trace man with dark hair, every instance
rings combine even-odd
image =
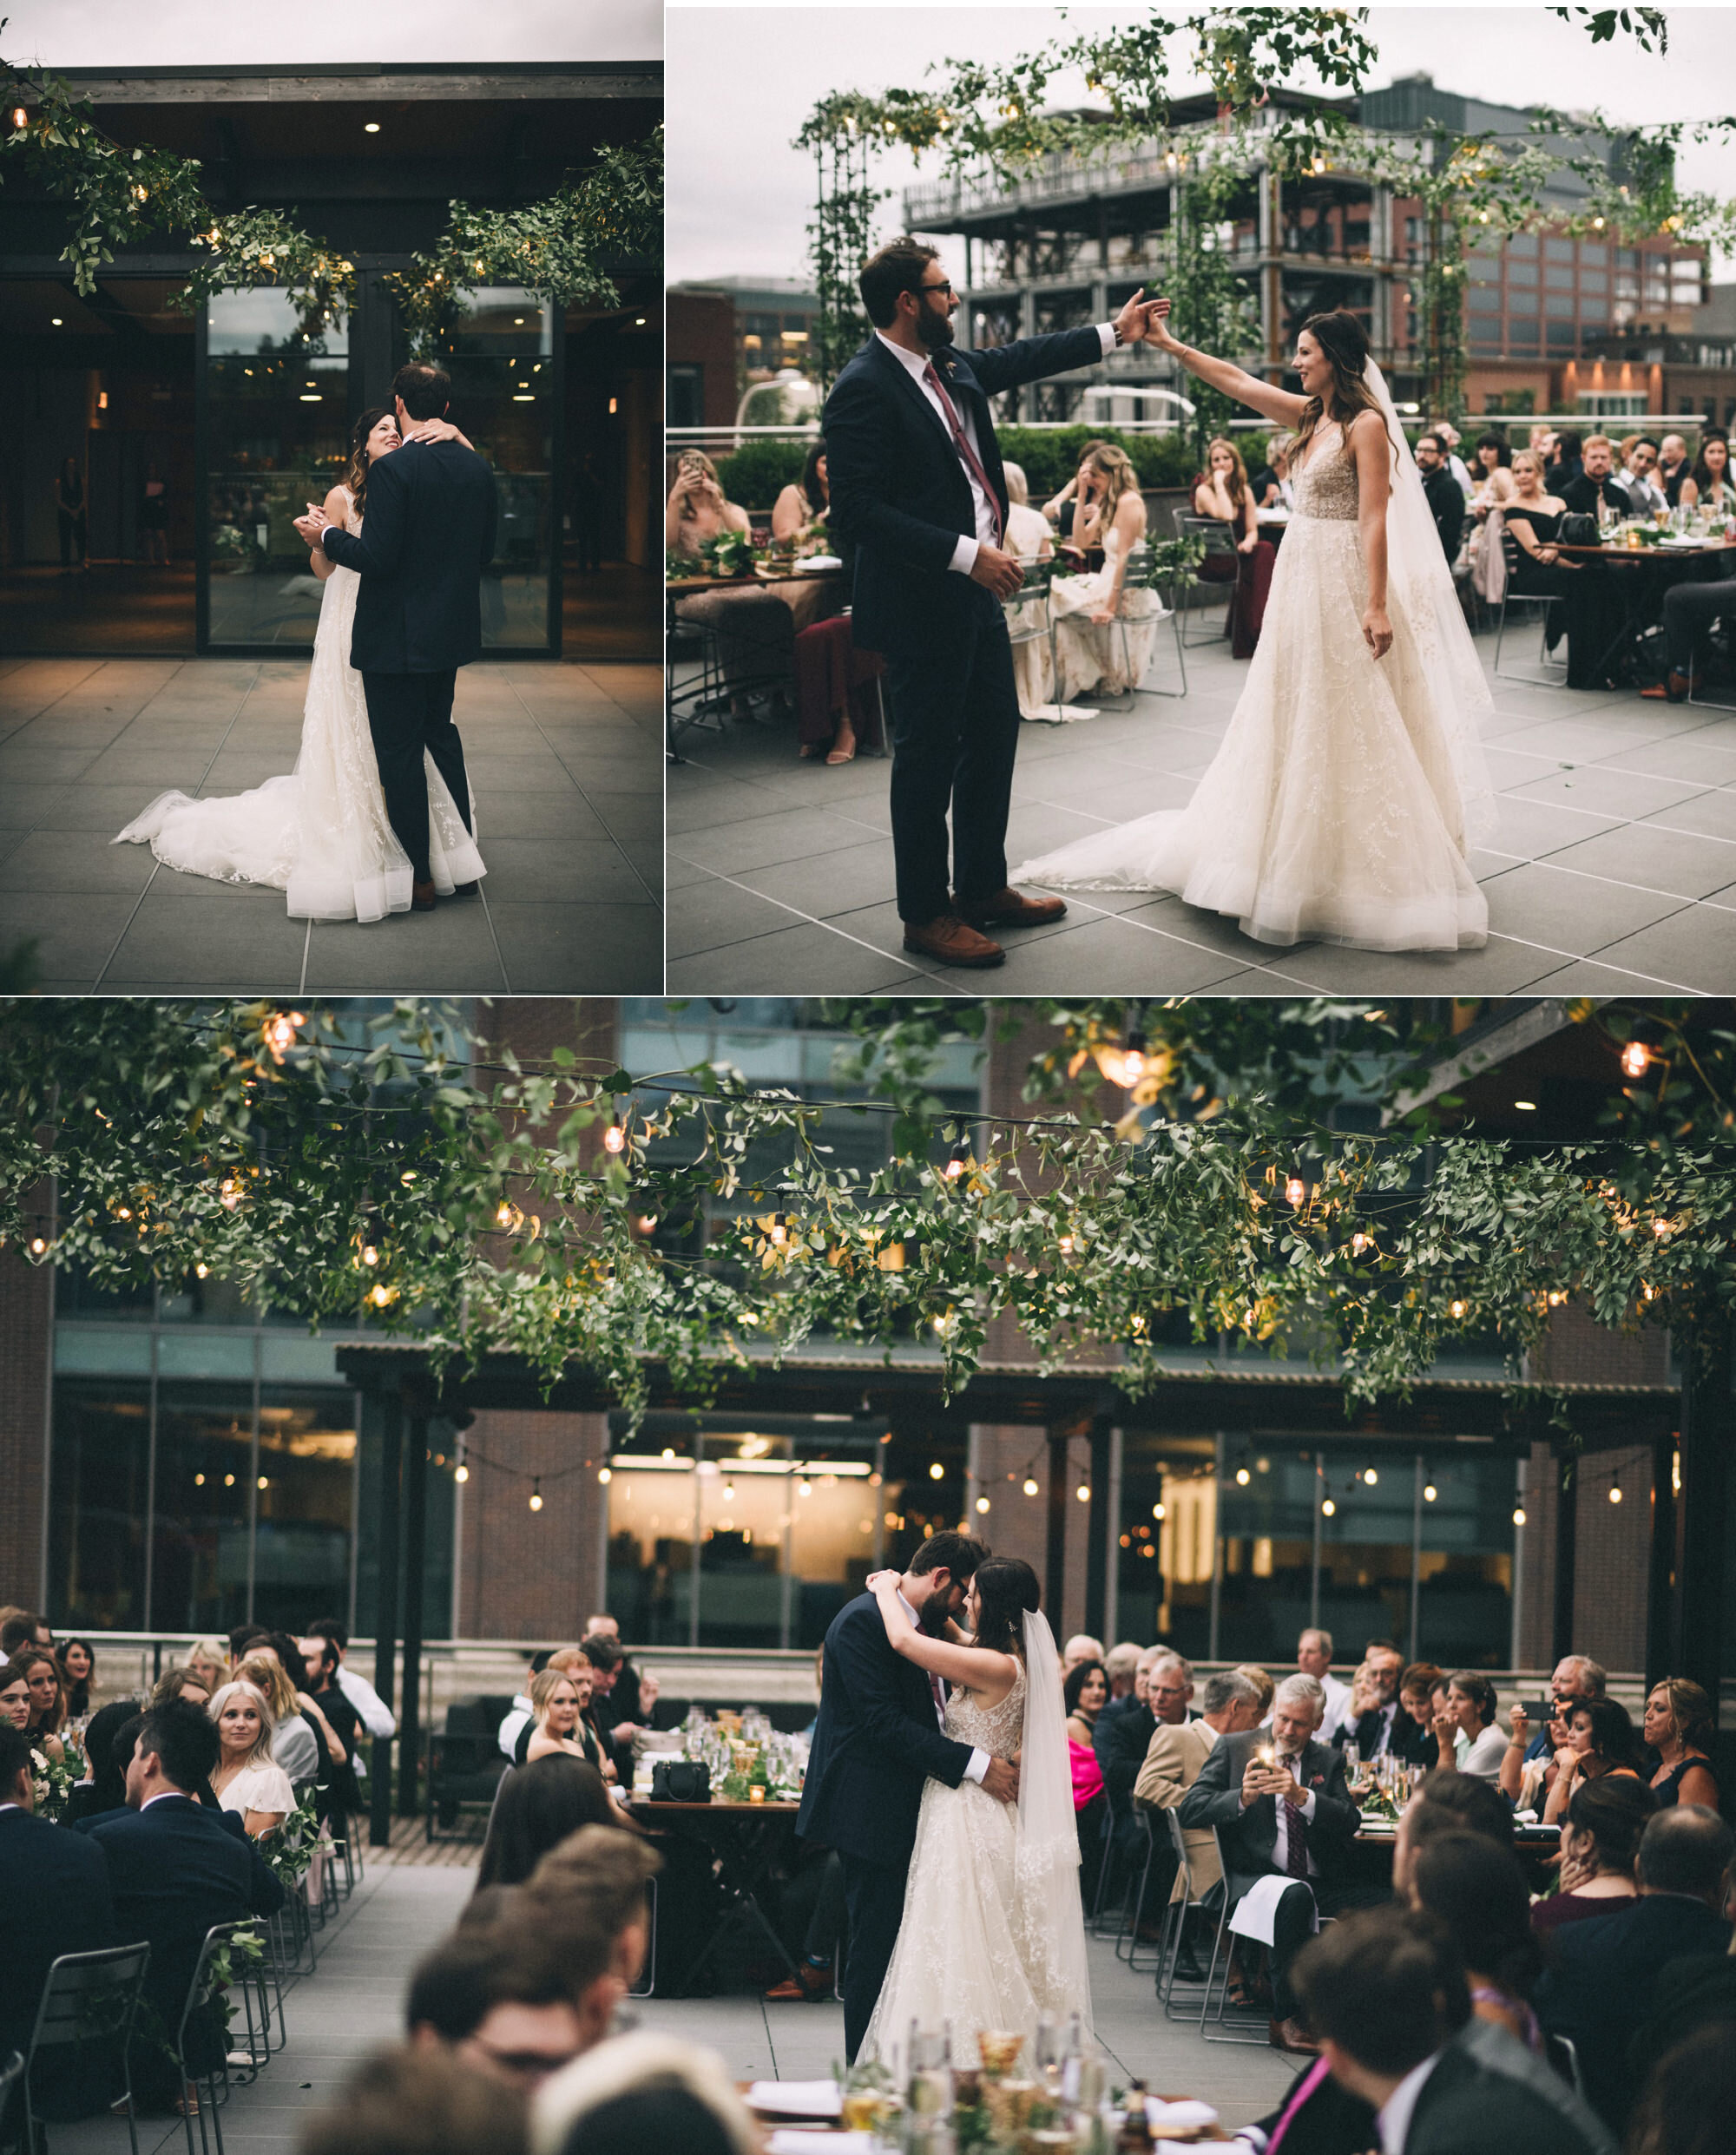
[[[1065,913],[1061,899],[1032,900],[1009,887],[1005,838],[1021,716],[1003,603],[1021,588],[1023,567],[1005,544],[1009,502],[989,399],[1028,382],[1097,364],[1113,349],[1146,338],[1152,307],[1136,292],[1114,321],[958,354],[951,320],[959,299],[933,248],[909,238],[894,240],[862,266],[858,284],[875,333],[838,377],[824,412],[832,533],[855,549],[852,627],[858,647],[884,654],[895,753],[890,796],[898,907],[906,949],[947,965],[998,966],[1005,951],[982,930],[1052,923]]]
[[[51,1630],[43,1619],[30,1611],[16,1608],[0,1625],[0,1661],[9,1660],[24,1646],[49,1647],[52,1643]]]
[[[1729,1825],[1709,1807],[1680,1804],[1656,1813],[1646,1825],[1635,1863],[1638,1897],[1616,1903],[1610,1915],[1561,1927],[1550,1938],[1555,1957],[1538,1986],[1535,2005],[1545,2030],[1569,2037],[1577,2047],[1587,2099],[1619,2135],[1641,2088],[1625,2069],[1629,2040],[1654,2012],[1660,1977],[1667,1965],[1687,1956],[1728,1953],[1732,1930],[1723,1914],[1730,1885],[1733,1837]]]
[[[294,526],[311,547],[360,575],[349,661],[362,675],[373,743],[389,819],[411,864],[413,910],[431,910],[436,901],[430,853],[430,808],[424,757],[431,758],[468,834],[473,831],[470,792],[460,738],[451,716],[457,667],[471,663],[481,651],[480,582],[495,551],[496,499],[493,474],[444,417],[450,393],[450,378],[437,367],[417,363],[399,370],[393,388],[403,445],[370,466],[365,530],[353,534],[329,522],[323,509],[312,503]],[[462,896],[474,891],[474,881],[457,886]]]
[[[338,1665],[337,1684],[356,1710],[369,1734],[378,1740],[389,1740],[396,1732],[396,1720],[372,1684],[347,1665],[348,1629],[337,1617],[318,1617],[307,1627],[309,1635],[324,1638],[336,1652]]]
[[[309,2116],[299,2134],[299,2155],[523,2155],[529,2139],[524,2095],[496,2073],[479,2073],[473,2066],[435,2045],[408,2043],[375,2053],[347,2076],[335,2101]]]
[[[15,2050],[27,2054],[42,1993],[52,1961],[62,1955],[99,1950],[115,1943],[108,1865],[100,1849],[86,1838],[35,1817],[30,1746],[24,1734],[9,1723],[0,1722],[0,2060]],[[73,2088],[54,2085],[55,2076],[39,2063],[34,2086],[38,2111]],[[0,2102],[0,2145],[8,2139],[3,2102]]]
[[[1512,1807],[1487,1780],[1452,1771],[1431,1772],[1399,1817],[1394,1847],[1393,1881],[1396,1892],[1406,1891],[1417,1849],[1430,1839],[1450,1832],[1471,1832],[1509,1849],[1514,1846],[1515,1832]]]
[[[1424,494],[1449,564],[1457,559],[1462,541],[1466,497],[1449,468],[1447,446],[1437,434],[1424,432],[1416,443],[1415,460],[1422,475]]]
[[[1489,2069],[1459,2040],[1471,2017],[1466,1978],[1440,1928],[1412,1912],[1391,1908],[1351,1914],[1321,1933],[1299,1956],[1294,1972],[1298,1992],[1335,2082],[1376,2111],[1378,2144],[1385,2155],[1483,2155],[1496,2142],[1550,2155],[1588,2155],[1591,2144],[1568,2116],[1523,2082]]]
[[[613,1971],[613,1942],[600,1922],[582,1922],[568,1909],[556,1942],[536,1927],[503,1922],[464,1925],[422,1960],[412,1978],[406,2011],[411,2041],[423,2048],[448,2047],[464,2062],[518,2086],[528,2096],[545,2079],[605,2036],[623,1987]]]
[[[1630,448],[1625,472],[1615,475],[1624,487],[1634,514],[1651,516],[1671,507],[1666,491],[1655,476],[1660,450],[1658,443],[1652,437],[1641,436]]]
[[[798,1834],[838,1850],[844,1869],[850,1941],[844,1983],[845,2055],[853,2063],[885,1976],[898,1930],[924,1784],[933,1777],[955,1789],[968,1777],[1000,1801],[1016,1800],[1016,1767],[944,1734],[945,1686],[891,1648],[876,1598],[865,1591],[839,1611],[825,1636],[820,1704],[797,1824]],[[988,1551],[965,1534],[944,1531],[923,1542],[898,1582],[901,1600],[913,1623],[937,1636],[962,1607],[970,1582]]]
[[[194,1793],[219,1763],[220,1745],[216,1725],[201,1709],[176,1698],[145,1714],[126,1780],[127,1810],[94,1822],[88,1836],[108,1859],[117,1936],[123,1941],[146,1940],[152,1948],[134,2045],[133,2086],[141,2101],[172,2099],[181,2093],[158,2037],[173,2042],[204,1937],[213,1926],[276,1912],[284,1905],[284,1889],[245,1838],[238,1839],[198,1803]],[[202,2072],[206,2057],[221,2055],[222,2028],[215,2016],[206,2027],[190,2032],[192,2072]]]
[[[234,1627],[228,1633],[231,1666],[238,1666],[253,1644],[263,1641],[268,1642],[271,1635],[268,1627],[248,1621]]]

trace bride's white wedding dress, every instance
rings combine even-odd
[[[291,918],[372,921],[411,909],[412,867],[388,819],[368,722],[363,678],[349,663],[352,628],[360,579],[356,572],[339,566],[325,581],[306,693],[300,746],[294,769],[244,793],[194,799],[179,790],[160,795],[112,843],[148,842],[159,860],[180,872],[283,889]],[[431,872],[437,891],[445,896],[486,872],[480,853],[431,758],[424,758],[429,792]],[[348,500],[345,529],[362,529]]]
[[[1279,550],[1259,646],[1220,748],[1184,810],[1162,811],[1079,839],[1013,870],[1012,882],[1059,889],[1154,890],[1178,893],[1187,903],[1235,917],[1246,936],[1279,946],[1309,939],[1381,951],[1473,949],[1487,943],[1488,904],[1466,862],[1469,845],[1493,823],[1493,798],[1475,722],[1491,701],[1430,520],[1426,555],[1414,518],[1427,509],[1405,450],[1389,514],[1389,610],[1394,643],[1377,661],[1361,635],[1368,587],[1358,522],[1358,469],[1336,423],[1321,423],[1295,483],[1295,508]],[[1398,423],[1373,365],[1366,372],[1396,436]]]
[[[946,1734],[1003,1759],[1023,1751],[1019,1806],[1002,1803],[967,1779],[955,1790],[932,1779],[924,1785],[898,1941],[859,2054],[905,2072],[911,2025],[937,2034],[950,2022],[955,2066],[978,2066],[977,2033],[984,2030],[1035,2035],[1040,2014],[1050,2014],[1062,2023],[1076,2012],[1089,2030],[1091,2008],[1058,1661],[1050,1639],[1036,1672],[1041,1710],[1052,1687],[1055,1734],[1044,1735],[1026,1727],[1027,1677],[1023,1668],[1006,1699],[985,1711],[965,1692],[951,1695],[945,1713]],[[1045,1777],[1041,1767],[1052,1752],[1053,1770]],[[1026,1791],[1033,1777],[1045,1784]]]

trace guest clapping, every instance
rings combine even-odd
[[[800,481],[783,487],[773,506],[771,528],[773,540],[781,545],[793,544],[798,552],[821,550],[829,505],[825,444],[822,437],[808,449]]]
[[[251,1682],[239,1679],[223,1686],[212,1698],[207,1710],[217,1726],[221,1750],[219,1763],[211,1776],[211,1786],[223,1809],[242,1817],[247,1833],[255,1838],[275,1830],[296,1804],[288,1774],[272,1759],[274,1719],[265,1693]]]

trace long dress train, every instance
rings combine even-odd
[[[1394,573],[1387,596],[1394,642],[1384,660],[1373,659],[1361,634],[1368,588],[1358,520],[1358,470],[1336,422],[1321,422],[1295,485],[1296,506],[1278,556],[1259,647],[1220,748],[1186,806],[1088,835],[1013,870],[1013,882],[1058,889],[1173,890],[1188,904],[1235,917],[1251,939],[1282,946],[1306,938],[1381,951],[1470,949],[1487,943],[1488,904],[1468,866],[1467,791],[1482,799],[1487,775],[1464,710],[1471,695],[1487,695],[1473,652],[1446,651],[1427,586]]]
[[[148,842],[157,858],[174,870],[232,883],[257,884],[285,890],[289,917],[319,921],[372,921],[411,909],[411,865],[388,819],[369,725],[362,676],[349,662],[352,629],[360,579],[356,572],[339,566],[325,581],[305,702],[302,736],[294,769],[240,794],[194,798],[177,790],[158,796],[112,843]],[[431,874],[444,896],[487,872],[474,839],[474,798],[469,831],[431,758],[424,758],[429,792]],[[352,503],[345,514],[345,528],[360,531]]]

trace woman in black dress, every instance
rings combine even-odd
[[[1546,647],[1552,653],[1564,632],[1568,638],[1568,687],[1581,689],[1601,687],[1608,682],[1593,671],[1608,644],[1607,571],[1600,562],[1574,561],[1562,555],[1556,543],[1565,505],[1562,498],[1544,491],[1542,468],[1535,452],[1526,450],[1515,453],[1512,466],[1514,496],[1503,509],[1506,536],[1513,542],[1509,549],[1509,593],[1516,597],[1552,597],[1562,602],[1548,612],[1545,630]]]
[[[1713,1728],[1712,1701],[1706,1690],[1690,1679],[1667,1678],[1654,1685],[1647,1698],[1642,1724],[1644,1740],[1658,1763],[1649,1779],[1654,1800],[1660,1807],[1693,1803],[1718,1809],[1720,1789],[1708,1748]]]

